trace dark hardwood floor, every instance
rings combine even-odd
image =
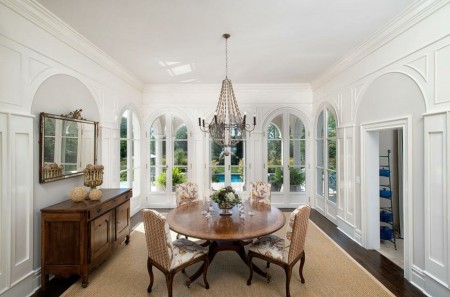
[[[363,248],[343,233],[338,230],[336,226],[318,212],[312,209],[310,219],[353,258],[396,296],[414,297],[419,296],[427,296],[406,280],[403,276],[403,270],[381,254],[373,250],[367,250]],[[54,278],[50,281],[48,289],[45,294],[39,291],[35,293],[32,297],[55,297],[59,296],[79,278],[75,276],[68,279],[58,278]],[[131,218],[131,224],[133,228],[142,221],[142,216],[140,212]],[[166,212],[170,209],[157,209],[161,212]],[[284,211],[292,211],[292,209],[281,209]]]

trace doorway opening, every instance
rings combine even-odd
[[[411,276],[411,257],[413,253],[412,246],[410,243],[411,237],[410,230],[412,230],[412,156],[411,117],[401,118],[372,123],[361,124],[361,167],[362,221],[362,242],[364,247],[368,249],[381,250],[381,238],[380,207],[382,207],[380,200],[381,192],[385,187],[380,187],[380,182],[385,182],[380,179],[380,165],[386,165],[381,162],[380,155],[386,155],[388,149],[391,149],[391,156],[395,150],[395,165],[391,160],[392,168],[397,171],[395,179],[396,190],[398,197],[398,206],[396,206],[398,221],[393,222],[393,230],[397,226],[397,231],[391,230],[403,243],[403,253],[397,256],[401,260],[397,262],[392,261],[400,266],[403,258],[404,277],[409,280]],[[387,143],[384,139],[386,132],[392,140],[389,148]],[[387,245],[393,246],[392,242],[383,242]],[[389,258],[395,259],[393,255],[389,255]],[[394,141],[397,143],[395,148],[393,145]],[[395,251],[395,247],[388,251]],[[395,215],[396,210],[393,210]]]
[[[379,131],[379,178],[380,200],[380,248],[376,250],[401,268],[404,268],[403,216],[403,193],[402,189],[403,155],[403,129],[387,129]]]

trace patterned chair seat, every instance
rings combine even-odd
[[[189,262],[208,253],[208,247],[203,247],[199,244],[185,238],[181,238],[176,240],[172,242],[173,248],[173,257],[171,265],[172,269]]]
[[[266,256],[280,261],[287,262],[287,253],[285,250],[285,240],[275,235],[269,235],[263,236],[254,241],[250,247],[249,246],[249,250]]]

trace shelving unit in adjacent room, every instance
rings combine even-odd
[[[394,248],[397,250],[395,238],[394,221],[394,215],[392,205],[392,192],[391,175],[391,171],[390,158],[391,150],[387,150],[387,155],[380,155],[380,170],[379,168],[380,183],[380,239],[390,241],[394,244]]]

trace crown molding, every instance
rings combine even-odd
[[[341,59],[323,72],[310,83],[313,91],[317,89],[347,69],[383,46],[393,39],[409,29],[450,2],[450,0],[418,0],[402,13],[384,26],[374,34],[366,41],[349,52]]]
[[[4,4],[12,10],[30,21],[81,54],[85,56],[95,63],[107,70],[126,82],[131,86],[141,91],[144,87],[144,83],[131,72],[83,36],[65,23],[40,4],[34,0],[0,0],[0,2]]]
[[[146,84],[143,90],[143,93],[166,93],[203,94],[216,94],[220,92],[221,84]],[[310,84],[304,83],[294,83],[290,84],[233,84],[233,87],[236,92],[307,92],[312,92]]]

